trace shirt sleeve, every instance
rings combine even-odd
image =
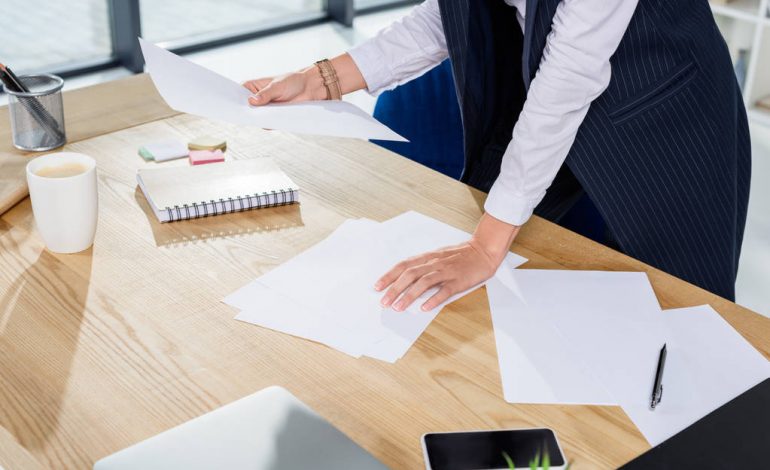
[[[495,218],[514,225],[521,225],[527,221],[553,181],[572,145],[591,104],[609,85],[611,74],[610,59],[619,45],[639,0],[622,0],[610,2],[603,0],[563,0],[557,8],[539,67],[528,91],[525,103],[512,133],[512,138],[503,157],[500,174],[491,188],[484,209]]]
[[[367,86],[368,92],[374,95],[393,88],[425,73],[448,57],[448,53],[437,0],[427,0],[413,9],[411,13],[381,31],[374,37],[348,51],[362,74]]]

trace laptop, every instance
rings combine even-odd
[[[94,470],[226,469],[234,470],[305,469],[347,469],[382,470],[386,467],[285,389],[273,386],[224,406],[95,462]]]
[[[727,470],[742,469],[769,468],[770,432],[767,427],[770,422],[770,379],[767,379],[712,412],[681,432],[621,467],[620,470],[638,470],[723,469]]]

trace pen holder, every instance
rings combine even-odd
[[[30,92],[17,92],[5,88],[5,92],[9,95],[9,107],[13,144],[18,149],[28,151],[47,151],[64,145],[66,140],[62,96],[61,91],[64,81],[58,76],[47,74],[19,76],[19,80],[28,88]]]

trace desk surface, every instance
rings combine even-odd
[[[220,124],[183,114],[76,142],[66,148],[93,156],[99,163],[100,218],[94,247],[78,255],[57,255],[46,251],[34,228],[29,199],[23,200],[0,218],[0,426],[45,468],[88,468],[97,459],[269,385],[283,385],[386,464],[395,468],[421,468],[420,435],[428,431],[545,426],[555,429],[575,469],[617,467],[649,447],[620,407],[512,405],[503,401],[492,326],[483,288],[445,308],[402,360],[393,365],[366,358],[355,359],[321,345],[233,320],[234,310],[220,302],[225,295],[325,237],[346,218],[367,217],[382,221],[412,208],[470,232],[481,213],[484,194],[369,143],[345,139],[305,137]],[[156,222],[134,180],[137,169],[148,165],[135,152],[142,143],[167,136],[194,137],[205,133],[227,137],[229,159],[271,155],[302,188],[302,204],[163,225]],[[664,308],[709,303],[765,355],[770,357],[770,320],[543,220],[535,217],[523,229],[512,250],[532,260],[523,267],[646,271]],[[136,93],[152,93],[151,85],[145,80]]]
[[[74,142],[144,123],[178,114],[167,106],[150,82],[149,76],[141,74],[124,79],[64,93],[63,98],[67,138],[67,142]],[[20,152],[12,146],[12,131],[8,111],[3,106],[0,110],[0,215],[28,195],[25,168],[30,158],[39,154],[31,152]]]

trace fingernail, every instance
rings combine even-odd
[[[379,290],[378,291],[382,289],[382,283],[378,281],[374,285],[375,290]]]
[[[390,304],[390,299],[387,297],[385,297],[381,299],[381,305],[388,307]]]
[[[429,311],[430,309],[427,304],[423,304],[421,308],[424,311]]]
[[[403,310],[404,302],[402,301],[398,301],[394,306],[394,310],[398,311],[402,311]]]

